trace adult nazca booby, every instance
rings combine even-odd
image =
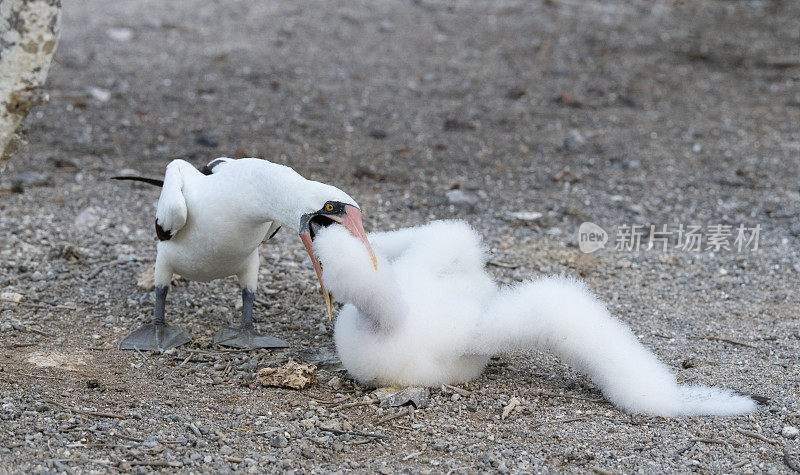
[[[368,235],[379,261],[377,272],[372,272],[372,255],[342,230],[332,226],[319,232],[313,245],[323,265],[322,280],[337,299],[346,302],[336,320],[334,338],[342,364],[357,380],[370,385],[420,385],[437,387],[443,384],[457,384],[476,378],[494,354],[521,349],[548,349],[590,377],[610,402],[626,412],[666,416],[691,415],[732,415],[754,411],[758,405],[754,398],[721,388],[678,384],[674,375],[644,346],[627,326],[617,319],[579,282],[561,277],[542,278],[499,289],[484,269],[485,255],[478,236],[466,223],[449,221],[391,232],[373,233]]]
[[[329,318],[333,300],[322,284],[320,264],[312,247],[312,239],[319,228],[335,223],[340,224],[361,241],[371,256],[372,252],[364,230],[359,206],[347,193],[333,186],[306,179],[289,167],[256,158],[229,159],[217,158],[200,170],[183,160],[174,160],[167,166],[164,181],[135,177],[115,177],[163,186],[157,207],[155,224],[158,240],[154,277],[155,285],[155,303],[152,322],[144,325],[124,337],[119,344],[119,349],[164,350],[190,342],[191,336],[184,329],[165,324],[165,302],[171,279],[174,273],[192,280],[207,281],[236,275],[242,289],[242,312],[240,326],[222,328],[214,335],[214,343],[241,348],[272,348],[289,346],[287,342],[277,338],[260,334],[253,327],[253,310],[259,266],[258,246],[265,238],[270,239],[283,226],[297,231],[310,256],[321,285]]]

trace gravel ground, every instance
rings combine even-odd
[[[52,101],[34,111],[27,122],[30,144],[3,176],[0,227],[0,472],[213,471],[380,472],[705,472],[786,473],[800,465],[800,441],[791,429],[800,426],[800,323],[798,319],[800,108],[800,3],[788,1],[441,1],[105,2],[65,1],[63,36],[49,80]],[[391,229],[439,218],[466,218],[484,235],[491,252],[491,271],[506,284],[544,273],[580,276],[685,382],[722,385],[771,399],[758,413],[739,417],[660,418],[625,415],[606,403],[591,382],[546,353],[523,352],[495,358],[480,379],[458,388],[432,389],[430,406],[413,411],[379,406],[369,388],[356,385],[325,350],[333,345],[310,263],[295,233],[284,231],[262,247],[261,287],[255,311],[260,328],[294,343],[287,351],[234,352],[210,345],[214,330],[237,319],[235,279],[210,283],[178,282],[168,300],[168,318],[192,331],[194,343],[164,355],[116,351],[116,341],[151,315],[153,296],[137,287],[136,278],[154,262],[152,222],[159,190],[143,185],[112,182],[107,178],[127,168],[157,177],[173,157],[201,164],[222,155],[263,157],[288,164],[308,177],[336,184],[360,200],[368,229]],[[634,225],[761,225],[757,251],[613,250],[617,226]],[[301,391],[260,387],[253,380],[258,368],[281,365],[289,359],[318,361],[319,383]],[[577,249],[577,228],[583,221],[595,222],[612,234],[607,249],[587,255]]]

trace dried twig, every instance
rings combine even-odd
[[[38,344],[36,343],[13,343],[15,344],[10,344],[5,346],[4,348],[9,349],[21,348],[35,346]]]
[[[183,367],[190,361],[193,356],[194,355],[190,353],[178,366],[179,367]]]
[[[463,397],[470,397],[473,393],[469,391],[462,388],[461,388],[447,384],[443,384],[442,387],[450,390],[458,394]]]
[[[729,441],[721,439],[711,438],[700,437],[696,438],[690,439],[690,442],[699,442],[713,444],[719,444],[726,445],[730,443]]]
[[[370,405],[374,404],[374,401],[357,401],[355,402],[343,404],[342,405],[331,408],[331,410],[340,410],[354,407],[366,405]]]
[[[159,460],[152,460],[150,461],[129,461],[128,463],[132,466],[141,466],[160,467],[179,468],[183,466],[182,462],[178,462]]]
[[[320,428],[321,431],[333,433],[339,435],[351,435],[370,438],[386,439],[388,436],[383,434],[369,433],[357,431],[342,430],[338,429],[330,428]]]
[[[422,454],[422,452],[418,451],[419,452],[414,452],[410,453],[401,459],[403,461],[407,461],[417,456]]]
[[[127,417],[123,415],[118,414],[95,411],[78,409],[58,402],[53,400],[46,400],[47,403],[55,405],[67,410],[80,414],[98,417],[110,418],[121,419],[127,419]]]
[[[349,445],[361,445],[373,442],[379,442],[383,443],[381,439],[375,438],[371,438],[367,437],[367,438],[360,439],[349,443],[351,444]]]
[[[51,337],[53,336],[47,333],[30,327],[23,327],[22,330],[25,331],[33,333],[42,336],[47,337]]]
[[[800,66],[800,57],[770,57],[765,60],[764,63],[767,66],[780,69],[791,68]]]
[[[686,446],[678,450],[677,450],[675,455],[676,457],[681,455],[696,445],[696,441],[690,441],[689,445]]]
[[[29,373],[18,372],[19,375],[37,378],[46,379],[63,379],[59,377],[58,377],[42,375],[28,374]]]
[[[698,339],[710,341],[716,341],[744,347],[753,348],[757,348],[756,346],[741,342],[727,338],[711,336],[707,336],[703,337],[696,338]]]
[[[32,302],[24,301],[17,301],[9,299],[4,298],[0,298],[0,303],[31,307],[36,308],[51,308],[51,306],[41,304]]]
[[[487,265],[495,266],[495,267],[511,269],[516,269],[520,267],[520,265],[507,263],[496,261],[487,261]]]
[[[789,455],[788,452],[785,451],[783,456],[783,460],[786,466],[792,470],[798,473],[800,473],[800,464],[792,459]]]
[[[760,440],[764,442],[769,443],[776,446],[779,442],[777,442],[762,435],[756,432],[743,429],[739,428],[736,428],[736,431],[743,435]]]
[[[405,416],[410,416],[413,412],[413,406],[408,406],[408,410],[404,411],[402,409],[396,413],[385,416],[377,421],[375,425],[379,425],[392,420]]]
[[[147,357],[141,350],[140,351],[136,345],[134,345],[134,349],[137,353],[142,359],[146,364],[147,362]]]
[[[731,465],[731,470],[737,469],[742,467],[751,461],[749,459],[745,459],[745,460],[739,462],[732,466]]]
[[[139,443],[143,442],[143,439],[134,437],[132,437],[117,433],[113,433],[115,434],[110,434],[114,437],[120,438],[126,440]]]
[[[351,398],[348,396],[343,396],[339,398],[332,400],[327,400],[315,397],[312,396],[311,399],[321,404],[339,404]]]
[[[507,406],[505,406],[502,412],[501,416],[501,420],[505,420],[509,415],[516,407],[521,406],[521,401],[516,397],[512,397]]]
[[[35,308],[46,308],[50,309],[54,308],[57,309],[76,310],[76,307],[69,305],[59,304],[55,304],[47,302],[42,303],[26,301],[24,300],[20,301],[16,301],[11,299],[4,298],[0,298],[0,303],[17,305],[30,307]]]
[[[187,421],[186,426],[197,438],[202,438],[202,434],[199,429],[194,423],[195,422],[188,422]]]

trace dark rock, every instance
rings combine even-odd
[[[288,444],[288,440],[282,434],[277,434],[270,437],[269,442],[272,447],[277,448],[285,448]]]
[[[506,93],[505,98],[512,100],[517,100],[524,96],[527,92],[525,88],[520,86],[518,86],[511,89]]]
[[[46,175],[36,172],[29,171],[13,175],[10,180],[12,191],[19,193],[23,192],[25,188],[36,186],[46,186],[52,184],[51,178]]]
[[[218,140],[214,136],[204,133],[200,133],[195,136],[194,141],[197,144],[206,147],[213,148],[218,146],[219,144]]]
[[[383,139],[387,137],[387,133],[384,130],[380,129],[373,129],[369,132],[369,136],[376,139]]]
[[[449,118],[444,121],[443,128],[444,131],[466,131],[475,130],[476,127],[472,124],[468,122],[462,121],[453,118]]]

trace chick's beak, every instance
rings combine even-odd
[[[343,214],[339,216],[323,214],[326,217],[340,224],[365,245],[370,255],[374,269],[377,270],[377,260],[375,255],[367,238],[362,222],[362,214],[358,207],[347,205]],[[313,249],[313,244],[310,231],[307,227],[300,232],[300,237],[311,259],[319,281],[329,319],[332,319],[332,308],[333,300],[332,296],[325,288],[322,278],[322,266]]]

